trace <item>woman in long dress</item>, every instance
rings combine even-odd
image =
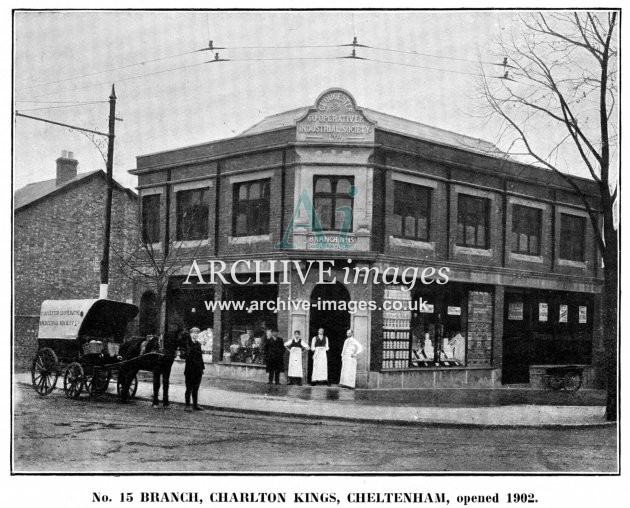
[[[289,352],[289,361],[288,372],[289,384],[295,384],[302,385],[303,369],[302,354],[304,350],[308,350],[308,346],[301,339],[300,335],[301,335],[300,331],[294,331],[294,336],[292,340],[286,342],[285,345]]]
[[[355,388],[356,382],[356,377],[357,363],[356,356],[363,351],[363,347],[353,336],[353,332],[350,328],[347,332],[347,337],[342,352],[342,367],[339,385],[348,388]]]
[[[311,384],[314,385],[317,383],[321,382],[329,384],[328,377],[327,352],[329,349],[329,343],[328,339],[324,334],[324,329],[320,328],[318,331],[318,335],[312,338],[311,343],[311,349],[313,352],[313,369],[311,379]]]

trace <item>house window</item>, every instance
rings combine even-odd
[[[144,243],[150,244],[160,242],[160,194],[152,194],[154,195],[143,196],[142,201],[142,239]]]
[[[429,237],[430,205],[431,195],[430,188],[394,180],[394,227],[393,234],[400,237],[428,241]]]
[[[234,185],[233,210],[233,236],[253,236],[269,234],[270,188],[270,179],[266,179],[239,183]]]
[[[317,219],[322,230],[333,231],[339,230],[352,231],[353,199],[351,189],[354,181],[353,177],[329,176],[314,176],[314,212]]]
[[[585,244],[586,220],[585,217],[560,213],[560,248],[559,257],[566,260],[584,262]]]
[[[208,214],[209,216],[208,198],[209,192],[207,188],[181,191],[176,193],[176,241],[199,240],[208,239]]]
[[[458,204],[457,245],[461,246],[486,249],[489,248],[489,199],[462,194],[458,194]]]
[[[523,254],[536,256],[540,255],[541,226],[542,222],[542,211],[541,209],[515,204],[512,211],[512,252]]]

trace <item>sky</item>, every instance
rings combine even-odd
[[[483,119],[475,87],[481,60],[488,76],[502,76],[499,58],[491,56],[493,38],[510,23],[513,13],[493,11],[430,12],[426,11],[354,11],[281,11],[232,12],[226,11],[142,12],[73,11],[63,12],[16,12],[14,30],[14,106],[19,112],[100,131],[107,131],[108,97],[114,82],[117,96],[116,125],[114,177],[125,186],[134,187],[137,179],[127,172],[136,167],[136,156],[234,136],[271,114],[313,104],[320,92],[332,87],[343,87],[355,97],[358,105],[494,142],[499,140],[497,122]],[[55,160],[63,150],[73,151],[81,173],[105,167],[105,162],[94,142],[76,131],[19,117],[14,119],[14,188],[55,177]],[[357,48],[357,55],[381,61],[336,58],[350,55],[352,48],[333,46],[351,43],[356,35],[358,42],[378,49]],[[207,63],[214,55],[207,48],[211,39],[220,56],[231,61]],[[290,49],[285,46],[316,46]]]

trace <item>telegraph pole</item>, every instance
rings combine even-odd
[[[106,168],[106,173],[107,189],[105,207],[104,236],[102,258],[100,264],[100,285],[99,298],[104,299],[108,298],[109,266],[111,224],[113,185],[113,161],[114,151],[116,98],[114,85],[113,83],[109,101],[110,108],[109,113],[108,146]]]

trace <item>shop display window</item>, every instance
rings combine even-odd
[[[264,351],[265,335],[266,328],[277,327],[277,315],[266,308],[262,310],[246,310],[253,301],[267,301],[276,300],[278,296],[278,286],[264,284],[259,286],[252,286],[224,287],[223,301],[245,302],[243,310],[230,309],[222,312],[222,338],[221,345],[223,362],[265,365]]]

